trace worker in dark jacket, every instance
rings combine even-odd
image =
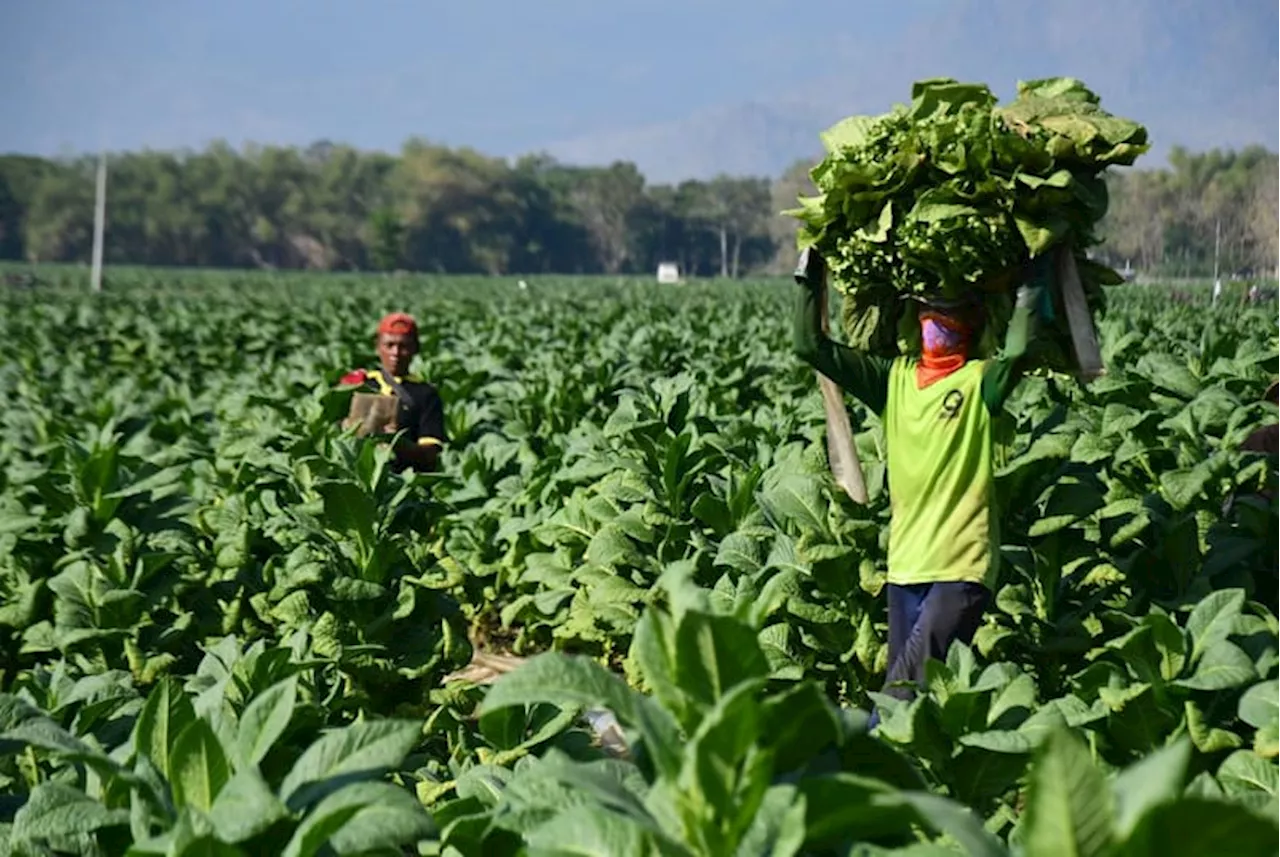
[[[376,349],[381,365],[373,370],[358,369],[345,375],[339,382],[343,385],[357,385],[365,392],[398,398],[394,424],[387,428],[402,432],[394,447],[396,471],[411,469],[417,472],[430,472],[437,468],[440,449],[447,442],[442,402],[435,387],[408,371],[413,359],[419,351],[418,327],[414,317],[404,313],[392,313],[381,319],[376,332]]]
[[[1003,353],[994,360],[973,359],[969,350],[978,337],[981,313],[976,305],[925,296],[919,313],[922,339],[922,355],[889,359],[867,354],[828,339],[821,330],[822,262],[815,254],[806,254],[795,274],[798,285],[794,323],[795,354],[857,398],[881,418],[887,449],[887,471],[891,508],[887,577],[889,662],[884,692],[909,699],[912,690],[892,687],[897,682],[924,683],[927,659],[944,659],[953,640],[970,642],[990,600],[999,557],[999,518],[995,507],[992,424],[1022,375],[1027,347],[1038,317],[1048,304],[1053,271],[1046,256],[1029,269],[1030,280],[1019,289]]]

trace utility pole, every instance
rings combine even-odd
[[[101,281],[104,231],[106,183],[106,152],[101,152],[97,170],[94,228],[91,275],[91,289],[95,292],[101,292]]]

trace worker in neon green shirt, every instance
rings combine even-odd
[[[794,322],[795,354],[857,398],[881,418],[887,449],[887,469],[891,509],[887,579],[889,659],[884,692],[909,699],[911,690],[891,686],[906,680],[923,686],[928,658],[944,659],[952,641],[970,642],[990,601],[999,555],[999,519],[994,500],[992,424],[1022,375],[1027,347],[1039,315],[1052,312],[1049,296],[1053,272],[1046,254],[1028,268],[1026,282],[1019,289],[1003,352],[993,360],[970,359],[970,347],[977,339],[982,316],[980,306],[924,296],[920,310],[922,352],[920,357],[883,358],[858,351],[823,336],[821,325],[823,260],[807,251],[796,271],[798,291]]]

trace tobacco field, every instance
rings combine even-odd
[[[1088,857],[1277,854],[1278,770],[1277,519],[1275,461],[1238,452],[1249,432],[1278,418],[1262,395],[1277,373],[1277,310],[1153,286],[1113,286],[1100,332],[1108,373],[1084,388],[1065,376],[1028,377],[1009,404],[1000,471],[1004,576],[978,636],[930,667],[928,689],[909,704],[878,696],[886,661],[883,583],[888,514],[878,421],[848,399],[872,502],[855,506],[827,473],[822,405],[813,373],[790,353],[790,282],[658,284],[607,280],[323,276],[138,271],[111,272],[100,296],[69,270],[42,288],[0,290],[0,849],[7,855],[851,855]],[[379,450],[337,430],[350,394],[333,386],[348,368],[375,365],[371,330],[384,311],[415,312],[423,329],[417,370],[441,389],[451,439],[440,474],[397,477]],[[443,679],[468,664],[475,648],[532,657],[490,686]],[[610,710],[626,733],[626,750],[601,745],[587,716]]]

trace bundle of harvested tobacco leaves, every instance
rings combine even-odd
[[[1098,242],[1093,229],[1108,209],[1103,170],[1131,163],[1149,148],[1145,127],[1102,110],[1098,97],[1077,79],[1055,78],[1018,84],[1017,99],[1002,108],[987,86],[934,78],[914,84],[911,102],[878,117],[857,116],[844,119],[822,135],[828,154],[810,173],[820,195],[800,200],[801,207],[786,213],[800,219],[799,247],[814,247],[825,259],[835,288],[843,294],[845,332],[852,345],[890,356],[915,350],[918,333],[913,302],[899,300],[906,295],[939,292],[948,297],[977,291],[987,312],[980,356],[989,356],[1002,344],[1022,268],[1032,259],[1064,244],[1073,249],[1090,310],[1098,315],[1106,308],[1102,286],[1122,281],[1117,273],[1087,260],[1087,250]],[[1036,362],[1051,368],[1069,370],[1073,360],[1066,323],[1060,311],[1037,341]]]

